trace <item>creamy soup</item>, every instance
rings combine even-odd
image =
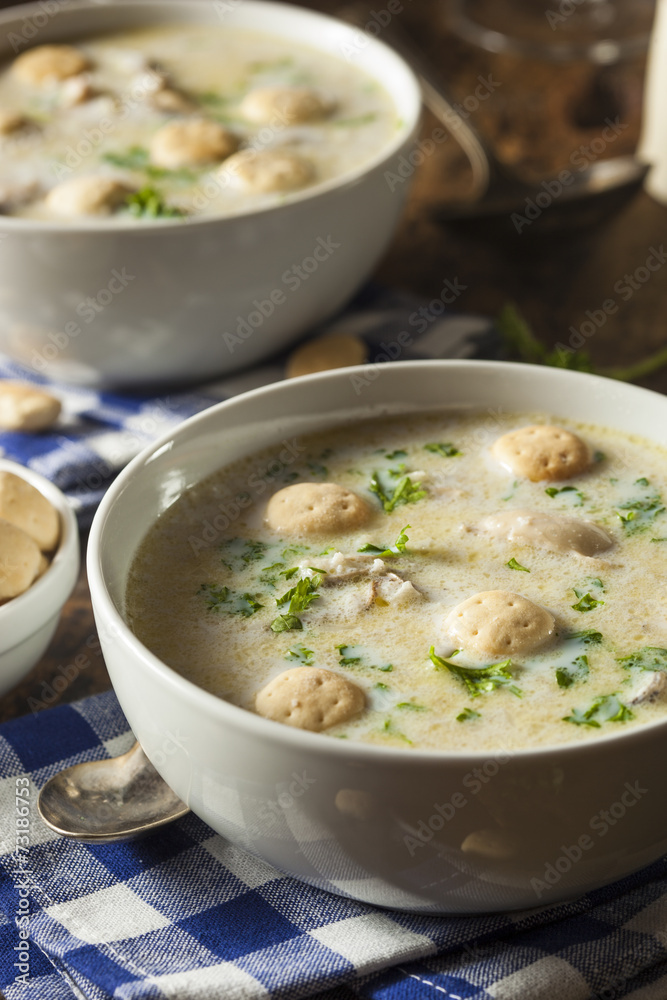
[[[273,205],[359,168],[387,144],[400,126],[395,106],[379,83],[347,62],[287,40],[222,25],[174,24],[111,34],[66,45],[42,45],[21,53],[0,73],[0,208],[4,213],[32,219],[63,221],[109,216],[119,220],[229,215]]]
[[[667,715],[667,617],[664,604],[666,531],[667,455],[651,443],[619,432],[538,415],[454,415],[447,413],[371,422],[289,442],[228,466],[179,498],[158,520],[136,554],[128,585],[126,613],[130,626],[149,649],[191,681],[237,706],[332,737],[402,748],[474,750],[559,744],[621,731]]]

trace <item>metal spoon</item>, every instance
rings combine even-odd
[[[70,767],[53,776],[43,787],[38,798],[38,810],[45,823],[57,833],[83,842],[98,843],[129,840],[146,835],[187,814],[190,810],[169,788],[145,755],[138,742],[129,751],[117,758],[81,763]]]
[[[436,69],[424,53],[394,18],[382,31],[382,38],[405,58],[419,79],[424,105],[442,122],[464,151],[470,162],[473,178],[474,200],[445,203],[435,209],[436,220],[464,227],[473,235],[488,236],[490,225],[508,235],[588,225],[619,207],[639,190],[650,167],[632,155],[596,161],[581,169],[568,171],[570,178],[566,185],[557,177],[547,178],[538,184],[525,182],[505,167],[470,122],[460,114],[446,90]],[[361,28],[368,13],[361,5],[353,4],[338,11],[340,17]],[[513,213],[525,213],[530,201],[537,209],[528,209],[533,217],[524,225],[512,218]]]

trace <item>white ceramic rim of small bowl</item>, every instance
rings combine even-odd
[[[62,607],[71,593],[77,577],[80,563],[77,519],[74,512],[63,493],[50,481],[35,471],[9,459],[0,458],[0,472],[7,471],[19,476],[42,493],[59,512],[61,524],[61,537],[56,551],[47,570],[26,591],[0,606],[0,656],[8,652],[34,633]]]
[[[404,78],[405,91],[402,96],[412,104],[412,115],[402,117],[401,128],[397,130],[391,141],[372,158],[353,170],[290,195],[285,203],[252,208],[229,215],[194,216],[177,219],[142,219],[140,223],[103,218],[60,223],[56,221],[27,219],[3,215],[3,228],[25,232],[108,233],[142,232],[146,229],[172,231],[188,226],[218,225],[278,211],[284,211],[296,205],[354,185],[362,178],[389,161],[407,141],[416,136],[421,114],[421,92],[417,78],[405,60],[391,48],[372,36],[368,36],[368,46],[370,51],[393,63],[394,71],[400,71]],[[70,0],[63,9],[66,13],[99,8],[140,6],[174,8],[174,21],[178,23],[177,8],[199,6],[204,9],[211,7],[211,0]],[[335,17],[295,5],[267,0],[243,0],[243,8],[260,8],[280,9],[287,18],[302,17],[325,28],[327,22],[336,24],[338,29],[349,32],[350,39],[361,30]],[[43,13],[43,4],[38,1],[24,6],[12,7],[0,11],[0,30],[6,30],[6,24],[20,18],[26,22],[32,14]],[[380,76],[374,76],[378,83],[385,86]],[[374,75],[361,64],[360,70]],[[319,48],[314,40],[311,48]]]
[[[102,633],[110,620],[110,635],[118,635],[133,648],[134,653],[165,683],[181,692],[209,717],[216,717],[222,726],[227,721],[243,726],[263,740],[281,744],[286,742],[294,749],[309,753],[333,754],[346,758],[392,758],[408,766],[436,765],[445,760],[484,762],[495,751],[418,750],[377,746],[360,742],[339,740],[272,721],[223,700],[188,680],[153,654],[133,633],[117,609],[107,589],[102,572],[102,543],[107,512],[123,491],[126,481],[152,457],[157,458],[159,453],[182,435],[189,436],[191,428],[205,423],[241,396],[234,396],[189,418],[175,430],[169,431],[135,457],[116,479],[104,497],[92,524],[88,549],[88,577],[91,590],[96,596],[96,616],[98,631]],[[639,740],[650,738],[656,729],[663,729],[667,739],[667,718],[646,723],[629,730],[598,735],[590,740],[511,750],[513,758],[604,752],[605,745],[620,740]],[[585,387],[612,383],[611,379],[579,372],[518,363],[491,361],[422,361],[393,362],[391,368],[476,365],[497,370],[498,374],[506,370],[534,371],[536,379],[548,373],[549,378],[562,378],[570,382],[581,380]],[[368,366],[361,365],[303,376],[294,380],[285,380],[242,393],[244,399],[259,399],[277,392],[292,391],[299,384],[364,375]],[[660,394],[627,383],[624,388],[652,396]]]

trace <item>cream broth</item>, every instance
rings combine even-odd
[[[551,423],[543,415],[454,415],[447,413],[378,421],[301,439],[289,449],[273,448],[225,468],[179,498],[150,531],[135,557],[127,589],[127,621],[142,642],[166,663],[209,692],[253,712],[257,693],[288,668],[313,666],[342,675],[364,691],[366,708],[352,720],[327,728],[323,735],[406,749],[479,750],[560,744],[625,730],[666,715],[667,619],[664,603],[667,524],[662,498],[667,496],[667,463],[664,451],[647,441],[595,426],[553,420],[579,437],[590,450],[590,466],[574,478],[535,482],[518,477],[499,463],[490,449],[500,436],[529,425]],[[524,597],[553,616],[554,632],[541,648],[506,658],[460,650],[443,623],[453,608],[475,594],[502,590]],[[369,520],[335,537],[279,533],[266,525],[267,501],[281,489],[294,483],[339,483],[369,504]],[[527,510],[595,524],[609,547],[591,557],[492,535],[481,527],[490,515]],[[277,632],[271,628],[292,606],[280,597],[300,585],[315,598],[295,616],[302,627]]]
[[[20,68],[23,53],[0,73],[0,208],[4,213],[31,219],[64,221],[102,215],[117,219],[232,215],[281,203],[284,199],[353,171],[378,154],[400,127],[395,106],[380,84],[357,68],[324,53],[268,35],[217,25],[170,24],[77,41],[73,47],[87,61],[86,69],[62,79],[31,80],[32,67]],[[201,122],[224,126],[232,144],[202,151],[200,143],[189,160],[177,136],[177,157],[159,150],[153,139],[167,124]],[[75,211],[48,194],[60,184],[91,176],[117,181],[128,189]],[[287,176],[279,170],[269,174],[272,190],[260,190],[251,166],[255,153],[288,152],[303,169]],[[247,99],[251,93],[265,101],[277,90],[307,101],[295,110],[275,110]],[[55,71],[62,53],[54,53]]]

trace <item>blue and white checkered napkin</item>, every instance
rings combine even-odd
[[[184,393],[153,396],[131,394],[121,395],[53,383],[0,355],[0,378],[27,380],[44,385],[62,400],[63,410],[59,423],[49,432],[34,434],[0,432],[0,455],[17,461],[46,476],[67,494],[78,514],[80,525],[86,526],[115,475],[138,451],[182,420],[205,407],[246,390],[277,381],[285,376],[285,355],[271,363]],[[442,315],[443,303],[439,298],[425,304],[411,296],[368,286],[347,311],[317,333],[353,332],[367,342],[370,363],[396,359],[468,357],[491,352],[495,343],[491,321],[480,316]]]
[[[256,1000],[315,997],[319,1000],[552,1000],[664,1000],[667,994],[667,858],[623,881],[568,904],[521,913],[467,917],[431,917],[384,911],[301,884],[232,846],[192,815],[144,840],[128,844],[88,846],[58,838],[40,822],[36,810],[37,791],[55,771],[80,761],[118,755],[133,739],[112,692],[0,725],[0,910],[0,987],[8,1000],[59,1000],[117,998],[124,1000]]]

